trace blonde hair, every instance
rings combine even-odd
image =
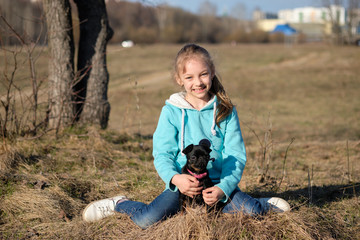
[[[185,62],[192,58],[197,57],[201,58],[207,65],[210,69],[212,77],[213,75],[212,81],[212,85],[209,91],[211,95],[216,95],[219,102],[219,106],[217,106],[216,123],[219,127],[219,123],[227,117],[232,111],[233,105],[230,99],[226,93],[221,83],[219,78],[216,74],[214,63],[208,51],[204,48],[198,45],[194,44],[186,44],[178,53],[175,59],[175,64],[174,75],[175,79],[179,78],[179,72],[183,70],[185,65]]]

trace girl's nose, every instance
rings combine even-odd
[[[195,85],[197,86],[201,85],[202,82],[200,78],[199,77],[195,77],[194,82]]]

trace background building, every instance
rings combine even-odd
[[[360,35],[360,9],[345,9],[343,6],[331,5],[328,7],[306,7],[290,9],[286,9],[278,11],[277,18],[268,18],[266,13],[262,13],[258,8],[253,15],[257,27],[263,31],[270,32],[274,30],[279,25],[288,24],[304,36],[306,36],[306,41],[321,41],[325,38],[334,38],[336,35],[337,41],[347,39],[346,41],[353,42],[353,38]]]

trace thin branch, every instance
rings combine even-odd
[[[286,165],[287,155],[290,147],[295,140],[295,138],[293,137],[290,142],[286,149],[284,158],[283,162],[282,177],[277,188],[278,189],[280,189],[282,183],[285,178],[286,173],[286,169],[285,167]]]
[[[17,39],[21,42],[22,45],[25,45],[25,41],[24,40],[17,32],[8,22],[3,16],[4,15],[0,15],[0,17],[4,22],[6,25],[7,26],[8,26],[15,35]]]

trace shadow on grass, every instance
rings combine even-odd
[[[348,184],[330,185],[318,186],[314,186],[310,188],[305,188],[276,193],[272,191],[262,191],[258,189],[254,192],[250,194],[254,197],[279,197],[289,201],[294,200],[300,204],[300,206],[306,203],[320,207],[330,203],[340,201],[343,199],[349,199],[360,196],[360,182],[356,182]]]

